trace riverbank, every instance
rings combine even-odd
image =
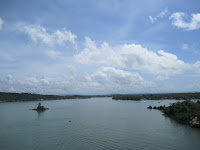
[[[12,93],[4,92],[0,92],[0,102],[16,102],[27,101],[31,101],[48,100],[54,100],[71,99],[85,99],[95,97],[112,97],[112,95],[46,95],[30,93]]]
[[[48,100],[52,100],[71,99],[83,99],[95,97],[112,97],[113,100],[162,100],[173,99],[177,100],[196,99],[200,99],[200,93],[175,93],[157,94],[129,94],[123,95],[117,94],[99,95],[46,95],[30,93],[16,93],[0,92],[0,102],[10,102],[25,101],[29,101]]]
[[[74,95],[63,95],[65,96],[57,95],[45,95],[29,93],[14,93],[0,92],[0,102],[9,102],[26,101],[30,101],[47,100],[53,100],[70,99],[76,99],[80,98],[83,99],[87,98],[91,98],[91,96]]]
[[[118,100],[160,100],[173,99],[178,100],[195,99],[200,99],[200,93],[166,93],[164,94],[137,94],[133,95],[135,94],[118,95],[113,95],[113,98],[111,99]]]
[[[160,110],[167,116],[179,122],[180,123],[190,125],[191,127],[200,128],[200,101],[195,102],[189,101],[191,100],[186,100],[186,101],[174,103],[171,105],[167,107],[165,106],[166,105],[157,107],[155,106],[149,106],[148,109],[156,109]]]

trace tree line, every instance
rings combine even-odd
[[[45,95],[29,93],[14,93],[0,92],[0,101],[2,102],[6,102],[23,101],[27,101],[44,100],[51,100],[68,99],[72,99],[83,98],[81,99],[86,98],[91,98],[91,96],[77,95],[63,95],[65,96],[57,95]]]
[[[171,99],[181,100],[192,99],[200,99],[200,93],[166,93],[162,94],[137,94],[133,95],[133,94],[124,95],[116,94],[118,95],[113,95],[112,99],[117,100],[154,100]]]

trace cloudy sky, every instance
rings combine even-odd
[[[0,0],[0,91],[9,92],[26,92],[48,94],[97,94],[126,93],[152,93],[175,92],[193,92],[200,91],[200,0],[100,0],[44,0],[40,1],[32,0]]]

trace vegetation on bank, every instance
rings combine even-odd
[[[127,95],[114,95],[113,98],[115,100],[155,100],[170,99],[182,100],[191,99],[200,99],[200,93],[168,93],[164,94],[149,94]]]
[[[197,127],[200,128],[200,101],[194,102],[193,102],[189,100],[184,100],[186,101],[174,103],[171,105],[167,107],[165,106],[158,106],[160,107],[153,106],[155,107],[149,106],[148,109],[156,109],[160,110],[166,115],[169,117],[174,119],[181,123],[188,124],[189,124],[193,127]]]
[[[26,93],[12,93],[4,92],[0,92],[0,102],[7,102],[24,101],[29,101],[46,100],[52,100],[69,99],[85,99],[93,97],[112,97],[112,95],[44,95],[40,94]]]
[[[87,96],[75,95],[68,95],[64,96],[56,95],[43,95],[39,94],[25,93],[12,93],[0,92],[0,102],[6,102],[23,101],[28,101],[45,100],[51,100],[68,99],[73,99],[82,98],[80,99],[87,98],[91,98],[91,96]]]
[[[64,96],[58,95],[45,95],[29,93],[14,93],[0,92],[0,102],[6,102],[23,101],[27,101],[46,100],[50,100],[69,99],[76,99],[80,98],[81,99],[95,97],[112,97],[112,99],[117,100],[153,100],[170,99],[174,99],[178,100],[183,99],[183,100],[188,99],[200,99],[200,93],[177,93],[159,94],[147,94],[123,95],[117,94],[111,95],[113,94],[107,95],[62,95]]]

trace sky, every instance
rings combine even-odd
[[[100,0],[41,0],[0,0],[0,91],[5,92],[23,92],[45,94],[112,94],[117,93],[124,94],[149,93],[200,92],[200,0]]]

